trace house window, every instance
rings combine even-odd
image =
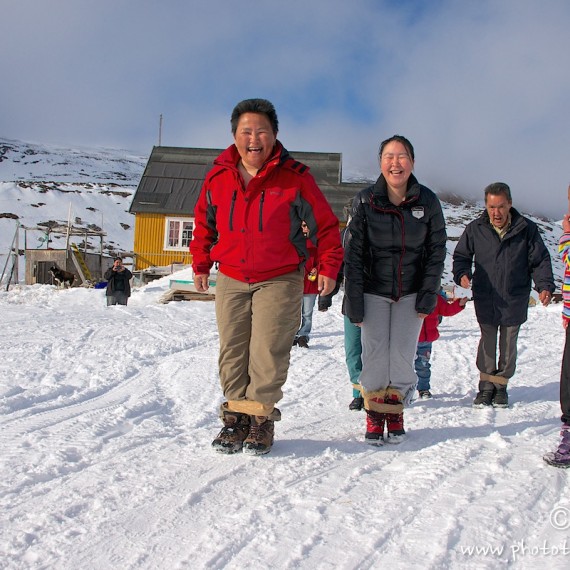
[[[188,251],[191,239],[192,239],[193,221],[188,219],[178,218],[166,218],[165,243],[165,250]]]

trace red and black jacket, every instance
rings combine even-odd
[[[301,229],[301,221],[305,220],[318,251],[320,273],[335,280],[342,261],[342,253],[338,221],[326,199],[310,174],[308,167],[294,160],[277,140],[273,154],[246,187],[237,167],[240,157],[236,147],[232,145],[219,156],[207,176],[195,208],[195,224],[190,250],[193,257],[192,265],[195,274],[209,274],[212,264],[217,262],[220,272],[234,279],[249,283],[264,281],[299,269],[309,257],[306,240]]]

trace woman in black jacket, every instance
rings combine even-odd
[[[376,183],[360,192],[353,202],[351,224],[347,227],[350,234],[345,251],[345,293],[344,312],[351,322],[362,328],[362,370],[360,381],[367,417],[365,441],[374,444],[382,444],[385,424],[388,432],[388,442],[397,443],[404,438],[403,409],[413,398],[417,381],[414,365],[417,342],[422,320],[435,308],[446,252],[445,223],[441,205],[436,195],[413,176],[414,150],[409,140],[398,134],[381,143],[379,155],[381,174]]]

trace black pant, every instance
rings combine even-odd
[[[126,294],[122,291],[116,291],[111,295],[107,295],[107,306],[116,305],[127,305],[128,298]]]
[[[566,330],[566,337],[562,363],[560,386],[560,402],[562,413],[561,419],[563,423],[570,424],[570,325]]]

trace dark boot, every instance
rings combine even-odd
[[[372,445],[381,445],[384,443],[383,432],[384,434],[385,414],[370,410],[366,410],[366,425],[365,442]]]
[[[547,463],[553,466],[563,468],[570,468],[570,425],[566,424],[563,424],[560,434],[561,438],[557,451],[546,453],[543,458]]]
[[[308,342],[308,338],[305,336],[301,336],[297,338],[297,345],[302,348],[309,348]]]
[[[243,453],[251,455],[260,455],[268,453],[271,449],[274,438],[274,421],[265,416],[251,416],[249,434],[243,444]]]
[[[224,426],[212,443],[212,446],[216,452],[227,454],[232,454],[242,450],[243,443],[248,435],[250,427],[250,415],[228,411],[224,411],[222,419]]]
[[[354,398],[349,405],[349,410],[356,411],[361,411],[364,405],[364,398],[359,396]]]
[[[507,385],[501,384],[493,383],[495,390],[492,402],[493,407],[498,408],[508,408],[508,402]]]
[[[478,408],[483,408],[492,405],[495,389],[494,384],[488,381],[479,381],[479,391],[473,403],[473,407]]]

